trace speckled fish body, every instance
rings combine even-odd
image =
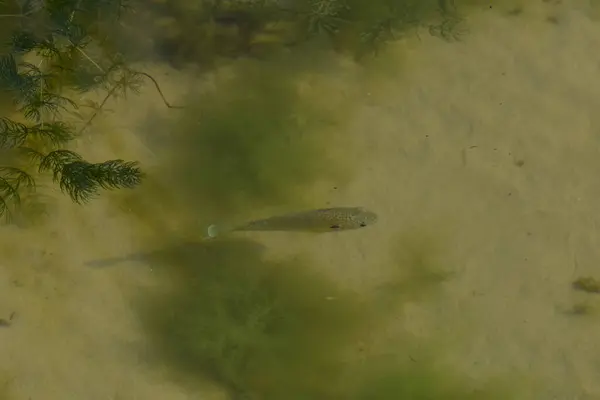
[[[228,231],[286,231],[309,232],[325,232],[356,229],[368,226],[376,222],[378,218],[376,214],[361,207],[338,207],[334,208],[318,209],[287,214],[249,222],[249,223],[227,230]],[[208,229],[208,233],[209,237],[214,237],[218,235],[220,230],[215,225],[211,225]]]

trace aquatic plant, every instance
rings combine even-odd
[[[299,13],[306,16],[306,31],[311,35],[325,33],[329,35],[338,49],[348,49],[358,56],[376,53],[387,43],[399,39],[408,32],[417,33],[420,28],[427,27],[431,34],[445,39],[456,38],[456,29],[462,20],[453,2],[445,0],[405,0],[401,1],[387,0],[379,0],[368,2],[357,0],[306,0],[298,2],[308,5],[306,11]]]
[[[5,51],[0,57],[0,87],[7,98],[2,99],[4,117],[0,117],[0,146],[2,157],[0,172],[0,214],[8,217],[21,200],[22,192],[35,190],[36,178],[26,164],[34,164],[37,173],[51,172],[54,182],[76,203],[85,203],[98,194],[101,189],[133,188],[139,184],[144,176],[137,162],[117,159],[100,162],[88,162],[80,154],[67,148],[69,142],[81,135],[101,111],[110,98],[138,92],[144,80],[151,80],[163,96],[156,80],[147,73],[130,68],[125,57],[115,50],[107,33],[107,26],[117,23],[122,13],[127,11],[127,5],[120,0],[16,0],[2,5],[5,28]],[[107,92],[101,103],[89,102],[80,105],[70,93],[78,96],[93,90]],[[92,114],[84,121],[69,119],[85,106],[93,108]]]
[[[158,361],[172,367],[173,378],[192,387],[203,387],[207,380],[220,385],[230,393],[230,399],[268,400],[288,399],[297,400],[319,399],[324,400],[344,399],[363,400],[516,399],[514,389],[508,392],[502,381],[474,384],[435,364],[438,348],[406,335],[379,346],[360,345],[375,337],[376,343],[394,316],[379,312],[380,303],[374,304],[357,292],[345,289],[328,278],[307,260],[299,258],[274,261],[266,259],[263,246],[249,240],[224,240],[220,241],[184,244],[141,256],[149,263],[164,285],[144,293],[139,300],[142,319]],[[412,277],[405,284],[410,285]]]
[[[195,384],[202,377],[217,381],[235,396],[260,399],[287,399],[319,398],[336,390],[331,378],[338,377],[343,365],[342,356],[347,343],[368,327],[365,311],[358,297],[323,278],[301,261],[270,262],[264,259],[262,248],[257,244],[247,241],[219,241],[187,244],[150,255],[146,258],[169,284],[169,289],[142,299],[142,316],[159,357],[168,360],[179,377],[184,376],[188,383]]]
[[[145,17],[149,25],[160,16],[160,21],[150,33],[156,40],[156,52],[177,66],[187,63],[213,64],[220,58],[247,56],[259,57],[276,52],[281,49],[316,42],[328,42],[330,47],[339,52],[350,53],[358,57],[376,53],[387,43],[398,39],[409,32],[417,33],[420,28],[426,28],[430,34],[449,40],[458,39],[463,30],[461,24],[463,20],[453,0],[375,0],[366,2],[361,0],[265,0],[227,1],[205,0],[192,5],[171,0],[165,1],[144,3],[148,11]]]

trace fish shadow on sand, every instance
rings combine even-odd
[[[164,247],[163,249],[145,252],[137,252],[118,257],[111,257],[98,259],[85,262],[85,266],[99,269],[117,266],[124,263],[135,262],[146,264],[160,264],[166,262],[183,262],[187,264],[190,261],[198,262],[203,261],[215,261],[222,260],[225,254],[234,257],[237,253],[241,258],[251,254],[255,256],[262,256],[265,250],[265,246],[253,241],[242,239],[236,239],[228,238],[217,240],[208,240],[188,241]]]

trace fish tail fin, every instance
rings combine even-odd
[[[207,234],[209,238],[214,238],[218,236],[220,232],[220,230],[216,224],[212,224],[208,226],[207,230]]]
[[[239,229],[234,226],[227,224],[212,224],[207,227],[205,239],[212,239],[223,236],[223,235],[228,234]]]

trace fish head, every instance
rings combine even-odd
[[[360,225],[363,226],[371,225],[375,223],[377,221],[378,217],[374,212],[363,209],[361,209],[360,218],[361,222]]]
[[[360,207],[341,207],[341,208],[321,210],[329,214],[328,220],[331,224],[326,231],[336,230],[334,231],[357,229],[371,225],[376,222],[378,217],[375,213]]]
[[[356,227],[365,227],[373,224],[377,221],[378,217],[374,212],[367,210],[363,208],[357,208],[355,214],[353,215],[352,222],[358,226]]]

